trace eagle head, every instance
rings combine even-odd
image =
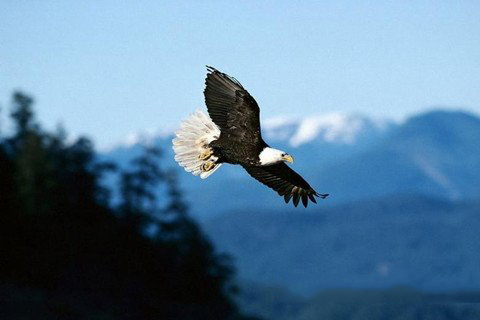
[[[263,165],[271,165],[282,161],[286,161],[292,163],[293,161],[293,157],[284,151],[268,147],[265,147],[259,155],[260,164]]]

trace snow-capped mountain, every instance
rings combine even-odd
[[[366,134],[375,133],[382,133],[394,125],[392,121],[382,120],[374,120],[365,116],[356,114],[336,113],[329,113],[329,114],[309,116],[301,119],[294,119],[283,116],[267,119],[263,124],[263,131],[265,136],[268,141],[286,141],[291,147],[298,147],[302,145],[316,140],[334,144],[354,144]]]
[[[301,174],[318,192],[331,194],[327,201],[322,201],[322,206],[401,193],[417,193],[445,197],[449,199],[463,199],[479,194],[480,132],[480,119],[475,115],[463,112],[434,111],[409,118],[402,125],[384,121],[374,121],[367,117],[337,114],[314,116],[303,119],[278,118],[263,121],[263,134],[267,142],[292,154],[296,160],[291,167]],[[174,161],[171,146],[172,134],[145,135],[104,154],[105,158],[128,167],[128,161],[142,151],[138,142],[153,142],[165,151],[163,167],[178,168],[181,185],[189,202],[196,205],[191,209],[201,214],[212,214],[245,208],[284,210],[285,205],[276,194],[251,178],[238,166],[225,165],[205,181],[184,172]]]
[[[403,124],[394,130],[380,143],[345,161],[336,161],[318,171],[317,175],[341,201],[351,201],[392,194],[426,194],[452,200],[460,200],[480,196],[480,118],[473,114],[459,111],[433,111],[411,117]]]
[[[316,181],[312,181],[320,169],[336,161],[348,158],[380,140],[397,125],[389,121],[375,121],[365,116],[336,113],[322,115],[316,115],[300,118],[278,117],[262,121],[262,134],[269,145],[285,150],[294,155],[297,161],[291,166],[316,186]],[[262,203],[266,206],[283,207],[284,203],[272,192],[252,179],[238,166],[224,166],[206,180],[202,180],[190,174],[184,174],[183,170],[174,162],[171,142],[174,132],[164,130],[130,134],[125,141],[116,147],[104,152],[102,157],[108,160],[112,160],[122,166],[126,167],[131,159],[140,153],[142,144],[155,144],[164,150],[165,161],[162,165],[166,167],[179,168],[181,185],[187,194],[187,199],[203,208],[216,204],[209,212],[214,213],[220,213],[224,211],[256,204],[251,194],[265,194],[265,199]],[[212,201],[225,183],[231,185],[231,191],[223,196],[220,202]],[[253,201],[239,201],[240,195]],[[108,184],[116,184],[110,178]],[[197,190],[202,190],[200,195]]]
[[[357,114],[337,113],[330,113],[319,115],[312,115],[301,118],[294,118],[286,116],[280,116],[263,120],[262,123],[262,133],[267,143],[279,143],[295,148],[313,142],[321,142],[329,144],[354,144],[360,141],[367,136],[382,134],[396,125],[393,121],[385,119],[375,119],[365,116]],[[137,144],[148,143],[174,135],[174,130],[152,130],[144,132],[135,132],[128,134],[124,141],[111,149],[130,147]]]

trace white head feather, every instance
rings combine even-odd
[[[270,165],[283,161],[293,162],[293,158],[287,153],[284,151],[268,147],[265,147],[259,155],[260,163],[262,165]]]

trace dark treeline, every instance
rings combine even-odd
[[[190,218],[174,173],[159,166],[160,151],[153,148],[145,148],[145,152],[133,161],[130,171],[118,171],[113,163],[97,163],[92,143],[86,137],[67,144],[65,132],[59,128],[56,133],[45,132],[36,121],[32,109],[33,99],[21,93],[14,93],[10,113],[14,129],[10,134],[0,134],[0,319],[242,319],[231,297],[234,290],[232,283],[233,270],[227,257],[217,254],[194,221]],[[114,207],[109,205],[110,191],[101,185],[102,175],[113,170],[118,176],[121,195],[120,205]],[[164,199],[157,199],[158,188],[165,190]]]

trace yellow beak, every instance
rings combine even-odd
[[[285,155],[283,158],[283,160],[289,162],[289,163],[293,163],[294,160],[292,156],[290,155]]]

